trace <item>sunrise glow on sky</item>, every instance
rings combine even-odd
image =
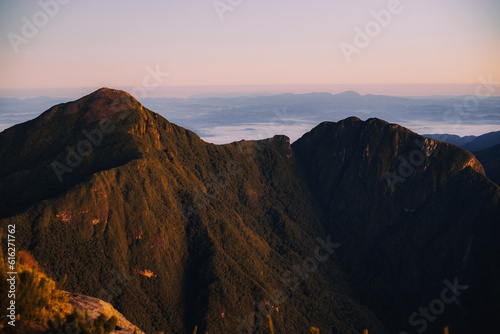
[[[47,89],[89,87],[132,87],[144,84],[147,68],[157,68],[170,74],[158,82],[158,86],[214,86],[213,90],[237,91],[241,87],[264,85],[335,85],[386,84],[394,94],[410,94],[408,87],[398,92],[398,84],[476,84],[480,76],[492,76],[495,81],[500,81],[500,2],[496,0],[403,0],[399,1],[291,0],[231,0],[150,1],[43,0],[39,1],[0,1],[0,90],[7,92],[20,89],[40,91]],[[468,86],[457,85],[438,93],[465,93]],[[341,46],[348,44],[357,49],[348,60]],[[358,36],[360,30],[366,35],[364,39]]]

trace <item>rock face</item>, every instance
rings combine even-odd
[[[314,325],[324,333],[357,333],[367,328],[374,333],[414,332],[426,325],[432,333],[449,324],[455,333],[495,331],[496,311],[500,306],[499,243],[500,189],[486,178],[481,166],[470,152],[420,136],[402,127],[376,119],[364,121],[352,117],[338,123],[322,123],[292,145],[285,135],[260,141],[242,141],[225,145],[206,144],[195,134],[171,123],[144,107],[126,93],[108,89],[102,89],[75,102],[55,106],[36,119],[0,132],[0,193],[9,195],[0,204],[0,224],[16,224],[19,248],[29,249],[50,275],[57,279],[68,274],[67,289],[107,301],[146,332],[191,333],[197,324],[200,333],[267,332],[262,319],[271,313],[277,332],[302,333]],[[428,306],[454,278],[469,288],[432,321],[410,316],[423,305]]]
[[[67,292],[68,302],[72,307],[76,307],[82,310],[86,310],[90,320],[94,320],[101,314],[105,314],[108,318],[114,316],[118,318],[117,326],[112,333],[121,334],[133,334],[135,329],[138,334],[143,334],[145,333],[130,322],[119,312],[110,304],[99,299],[83,295],[78,294],[74,294]]]

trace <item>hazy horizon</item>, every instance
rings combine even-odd
[[[156,0],[145,3],[89,0],[85,2],[54,0],[31,1],[0,2],[0,72],[0,89],[51,89],[57,87],[72,89],[80,87],[148,87],[147,96],[155,97],[155,86],[186,87],[215,86],[219,87],[309,85],[394,85],[387,94],[420,95],[418,91],[398,91],[399,85],[440,84],[478,84],[481,76],[498,82],[500,75],[498,61],[500,54],[500,3],[494,0],[460,1],[447,0],[442,2],[398,0],[348,2],[300,1],[235,1],[230,4],[220,1],[167,2]],[[443,95],[451,92],[436,92]]]
[[[159,86],[148,92],[145,97],[158,98],[187,98],[208,95],[224,96],[265,95],[274,95],[290,93],[295,94],[324,93],[337,94],[348,91],[353,91],[362,95],[380,95],[406,97],[455,96],[463,96],[472,95],[479,84],[367,84],[305,85],[247,85],[225,86]],[[77,99],[105,86],[93,87],[55,88],[35,89],[31,88],[19,89],[0,89],[0,98],[16,98],[20,99],[41,97],[62,98],[72,98]],[[124,90],[133,95],[134,87],[108,87],[108,88]],[[500,89],[492,91],[492,96],[500,96]]]
[[[500,97],[492,97],[478,102],[474,113],[465,112],[456,106],[466,106],[475,97],[471,95],[452,96],[448,95],[418,96],[408,97],[385,95],[359,94],[303,93],[299,94],[261,93],[256,85],[255,92],[239,93],[215,93],[211,90],[189,90],[189,93],[199,93],[190,97],[146,97],[138,99],[143,105],[170,121],[195,132],[205,141],[216,144],[223,144],[241,140],[258,140],[268,138],[278,134],[287,135],[293,142],[320,123],[326,121],[336,122],[351,116],[356,116],[363,120],[375,117],[389,122],[398,124],[420,134],[450,134],[462,136],[476,136],[500,130],[498,107]],[[0,131],[34,118],[54,105],[75,100],[92,92],[94,88],[84,88],[79,92],[67,89],[66,93],[81,94],[76,97],[57,98],[45,97],[21,99],[0,98]],[[158,87],[158,92],[161,96],[162,88]]]

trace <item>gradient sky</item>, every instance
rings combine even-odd
[[[131,87],[141,85],[148,66],[170,73],[161,86],[364,84],[477,84],[479,76],[492,75],[495,81],[500,81],[500,0],[401,0],[402,12],[393,16],[391,22],[348,64],[339,46],[342,42],[353,44],[355,26],[362,28],[372,20],[371,12],[386,9],[389,1],[369,0],[244,0],[231,11],[226,12],[222,22],[213,6],[213,0],[148,0],[142,1],[106,0],[72,0],[60,6],[59,12],[15,53],[8,37],[9,32],[22,36],[23,16],[33,23],[33,16],[42,9],[38,1],[0,1],[0,89],[29,89],[89,87]],[[41,0],[48,3],[57,0]]]

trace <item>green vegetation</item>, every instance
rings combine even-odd
[[[471,168],[462,169],[472,155],[450,145],[441,144],[392,194],[383,178],[386,171],[399,169],[399,156],[409,159],[421,137],[403,128],[375,119],[363,122],[353,117],[337,123],[323,123],[290,146],[284,135],[265,140],[216,145],[203,142],[196,134],[173,124],[129,99],[130,113],[121,120],[120,114],[108,115],[109,99],[100,100],[94,94],[78,102],[59,106],[29,123],[0,132],[0,193],[10,195],[0,203],[0,225],[17,224],[17,247],[30,250],[52,278],[61,279],[68,273],[67,290],[109,300],[127,319],[148,333],[160,330],[177,333],[191,332],[197,324],[200,332],[219,332],[260,322],[258,331],[267,331],[265,317],[271,313],[276,331],[305,332],[312,323],[324,332],[357,333],[364,327],[375,333],[395,332],[407,325],[408,316],[442,289],[442,281],[462,267],[471,234],[475,237],[467,267],[467,285],[482,287],[468,290],[467,303],[481,307],[470,309],[463,323],[468,332],[488,332],[500,306],[498,278],[500,195],[499,188]],[[66,162],[67,146],[76,147],[98,123],[88,121],[100,113],[110,117],[116,130],[102,138],[102,142],[60,183],[49,165],[54,161]],[[316,266],[312,261],[319,238],[328,237],[342,245]],[[433,325],[462,321],[460,310],[450,309]],[[26,273],[26,282],[38,282],[44,292],[48,283],[32,279]],[[285,301],[273,299],[273,292],[279,290]],[[260,317],[248,315],[255,314],[258,301]]]
[[[30,328],[41,331],[47,330],[52,333],[59,333],[64,329],[72,328],[83,334],[108,334],[115,328],[117,321],[116,316],[108,318],[102,314],[92,322],[88,318],[87,313],[83,314],[81,310],[74,308],[73,312],[68,314],[69,307],[67,295],[55,288],[64,285],[64,280],[57,283],[46,275],[40,268],[37,262],[29,252],[21,250],[17,253],[16,270],[17,274],[15,302],[16,312],[15,324],[17,329]],[[2,247],[0,243],[0,296],[7,296],[8,289],[6,272],[9,272],[7,258],[4,257]],[[8,319],[4,311],[0,316],[0,330],[2,326],[7,331],[14,327],[7,324]],[[10,298],[0,298],[1,309],[7,309]]]
[[[7,272],[12,272],[8,268],[7,258],[4,257],[2,248],[0,244],[0,295],[5,296],[0,299],[1,309],[6,310],[9,305],[10,299],[15,300],[15,322],[17,327],[43,327],[53,317],[63,314],[67,300],[64,294],[55,289],[56,283],[45,274],[39,267],[33,256],[28,251],[18,251],[15,272],[17,272],[15,298],[6,298],[9,290],[7,279],[11,277]],[[0,323],[5,327],[8,320],[4,311],[0,316]]]
[[[49,327],[48,332],[51,333],[60,333],[63,331],[74,333],[89,334],[107,334],[114,330],[118,320],[116,316],[113,316],[108,319],[105,315],[101,314],[94,320],[89,319],[87,312],[83,313],[80,309],[74,308],[73,312],[67,315],[64,322],[61,318],[54,319],[48,322]]]

